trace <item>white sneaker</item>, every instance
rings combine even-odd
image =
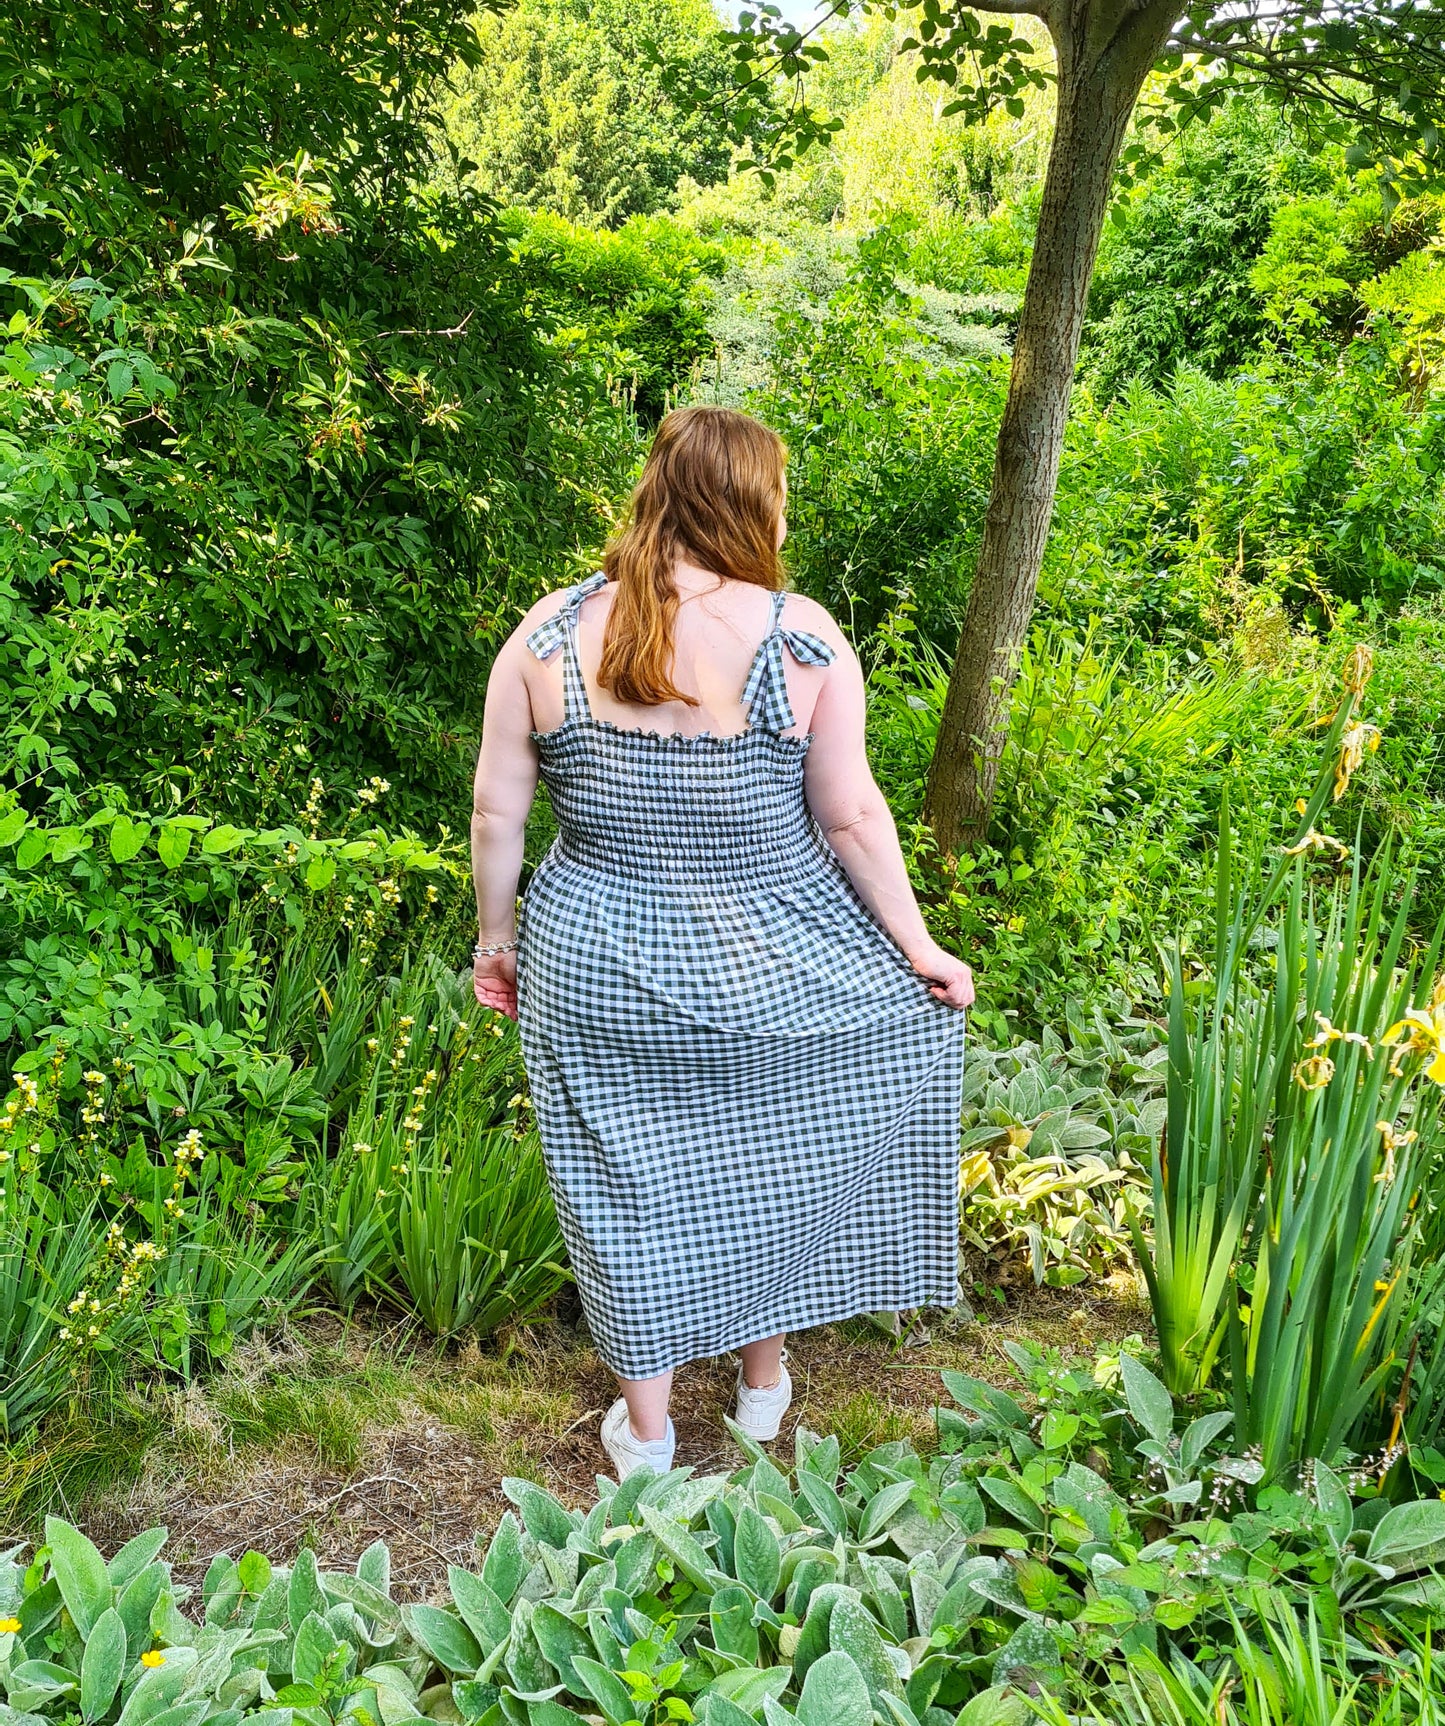
[[[649,1467],[660,1475],[672,1469],[675,1451],[675,1433],[672,1421],[668,1419],[665,1439],[645,1442],[635,1436],[631,1429],[625,1399],[618,1398],[603,1418],[600,1431],[602,1443],[613,1465],[619,1484],[640,1467]]]
[[[765,1388],[754,1388],[747,1385],[744,1371],[740,1363],[738,1372],[736,1408],[733,1418],[738,1427],[750,1438],[757,1442],[767,1442],[776,1438],[792,1399],[792,1384],[786,1365],[780,1365],[780,1376],[776,1385]]]

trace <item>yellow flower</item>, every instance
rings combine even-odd
[[[18,1618],[10,1617],[0,1618],[0,1634],[7,1633],[16,1633],[22,1628]]]
[[[1347,860],[1350,854],[1349,848],[1333,837],[1321,833],[1312,827],[1306,833],[1300,841],[1294,845],[1283,848],[1283,856],[1296,856],[1312,849],[1317,852],[1332,851],[1340,862]]]
[[[1371,648],[1360,643],[1352,651],[1346,662],[1342,675],[1343,686],[1350,693],[1357,695],[1362,693],[1373,672],[1373,658]]]
[[[1373,752],[1378,749],[1381,736],[1378,727],[1365,722],[1357,722],[1347,727],[1340,740],[1340,754],[1336,765],[1333,801],[1339,801],[1347,789],[1352,775],[1361,765],[1366,750]]]
[[[165,1664],[165,1655],[158,1650],[150,1650],[141,1655],[141,1664],[149,1668],[155,1668]]]
[[[1310,1049],[1327,1048],[1335,1041],[1342,1041],[1358,1045],[1365,1050],[1368,1058],[1373,1058],[1374,1049],[1368,1038],[1360,1033],[1340,1030],[1334,1027],[1323,1014],[1317,1011],[1314,1016],[1319,1029],[1315,1037],[1306,1042],[1305,1047]]]
[[[1294,1071],[1294,1079],[1304,1090],[1316,1090],[1328,1085],[1334,1074],[1335,1063],[1327,1055],[1315,1055],[1302,1060],[1297,1065]]]
[[[1402,1019],[1388,1029],[1381,1039],[1381,1044],[1397,1049],[1390,1066],[1391,1076],[1397,1075],[1404,1057],[1413,1053],[1432,1056],[1424,1070],[1425,1076],[1438,1085],[1445,1086],[1445,975],[1435,986],[1430,1002],[1425,1008],[1409,1008]]]

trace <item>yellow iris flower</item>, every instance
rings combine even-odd
[[[1397,1074],[1404,1057],[1414,1054],[1431,1056],[1424,1070],[1425,1076],[1435,1083],[1445,1087],[1445,976],[1435,986],[1430,1002],[1425,1008],[1410,1008],[1400,1021],[1389,1028],[1381,1039],[1382,1044],[1396,1048],[1390,1070],[1392,1075]]]

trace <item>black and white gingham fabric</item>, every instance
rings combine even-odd
[[[621,1377],[637,1379],[768,1336],[867,1313],[957,1300],[957,1154],[964,1016],[938,1002],[858,899],[805,805],[802,778],[809,738],[792,737],[782,650],[809,664],[829,664],[833,652],[815,636],[783,627],[780,593],[744,691],[751,728],[724,738],[625,730],[592,718],[576,653],[577,612],[605,579],[600,573],[569,592],[557,615],[528,637],[539,658],[564,653],[565,719],[555,731],[534,735],[559,834],[527,890],[520,929],[519,1014],[525,1058],[550,1179],[589,1325],[602,1358]]]

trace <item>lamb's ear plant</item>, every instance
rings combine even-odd
[[[1324,762],[1295,839],[1270,868],[1236,857],[1227,803],[1222,813],[1215,879],[1215,938],[1210,971],[1187,979],[1182,954],[1173,957],[1169,1014],[1168,1123],[1153,1163],[1153,1239],[1135,1222],[1135,1239],[1155,1315],[1164,1381],[1177,1394],[1201,1392],[1229,1362],[1238,1441],[1258,1448],[1270,1476],[1313,1457],[1334,1460],[1366,1409],[1402,1364],[1397,1321],[1409,1290],[1418,1174],[1439,1124],[1439,1088],[1422,1079],[1422,1062],[1390,1046],[1401,1022],[1427,998],[1439,962],[1442,930],[1423,954],[1407,943],[1410,882],[1395,873],[1390,843],[1319,898],[1307,885],[1306,862],[1320,850],[1345,851],[1314,828],[1332,795],[1339,795],[1368,730],[1353,718],[1364,676],[1356,665],[1325,741]]]

